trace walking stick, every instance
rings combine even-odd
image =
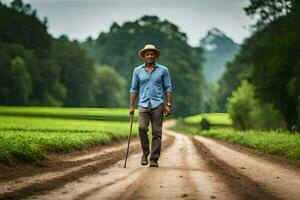
[[[128,143],[126,155],[124,166],[125,169],[126,167],[127,161],[129,150],[131,135],[132,131],[133,119],[133,114],[131,114],[130,117],[130,130],[128,138]]]

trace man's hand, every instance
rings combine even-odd
[[[171,113],[171,107],[167,105],[166,105],[164,109],[164,116],[166,117],[170,115]]]
[[[134,113],[135,109],[134,108],[130,108],[129,111],[129,113],[130,117],[131,115],[134,116]]]

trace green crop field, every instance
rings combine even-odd
[[[82,119],[86,119],[106,121],[128,121],[128,109],[120,108],[73,108],[51,107],[12,107],[0,106],[0,115],[11,116],[21,116],[36,117],[59,118]],[[134,117],[137,118],[137,115]]]
[[[300,160],[300,133],[291,133],[287,131],[280,131],[276,130],[272,131],[260,131],[256,130],[246,131],[237,131],[230,127],[231,121],[227,113],[208,113],[206,114],[201,114],[187,117],[182,120],[182,122],[177,124],[173,129],[181,132],[193,135],[200,135],[204,136],[218,139],[241,145],[247,147],[256,149],[269,154],[277,155],[293,160]],[[211,123],[212,127],[208,130],[201,130],[200,122],[204,116]]]
[[[21,108],[13,107],[0,107],[0,162],[4,163],[21,162],[31,162],[46,159],[47,152],[68,152],[76,150],[81,150],[92,146],[99,145],[109,144],[117,140],[127,138],[129,131],[129,122],[128,109],[108,109],[90,108],[86,109],[80,108],[68,108],[30,107],[32,108],[25,107]],[[133,129],[133,135],[137,135],[136,117]],[[101,118],[106,120],[96,120]],[[74,114],[75,118],[71,118]],[[19,113],[15,115],[12,113]],[[120,121],[115,119],[121,119]]]

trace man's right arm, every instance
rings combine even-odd
[[[136,99],[137,93],[133,92],[131,92],[130,95],[130,108],[129,113],[130,115],[134,115],[134,112],[135,108],[134,107]]]
[[[134,107],[138,91],[139,91],[139,81],[137,73],[137,72],[136,68],[133,73],[132,80],[132,82],[130,90],[130,104],[129,113],[130,115],[134,115]]]

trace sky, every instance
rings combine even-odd
[[[245,13],[243,8],[249,4],[249,0],[151,0],[59,0],[23,0],[23,2],[28,3],[37,10],[39,18],[47,17],[49,26],[48,31],[55,37],[65,34],[71,39],[76,39],[83,42],[89,35],[93,38],[97,38],[100,32],[107,32],[114,21],[120,25],[127,21],[134,21],[145,15],[156,15],[162,20],[167,20],[177,25],[181,31],[186,33],[188,37],[188,43],[192,46],[197,46],[200,39],[206,35],[208,30],[215,27],[219,29],[236,42],[240,43],[251,34],[249,26],[254,23]],[[8,4],[11,0],[3,0],[1,1]]]

